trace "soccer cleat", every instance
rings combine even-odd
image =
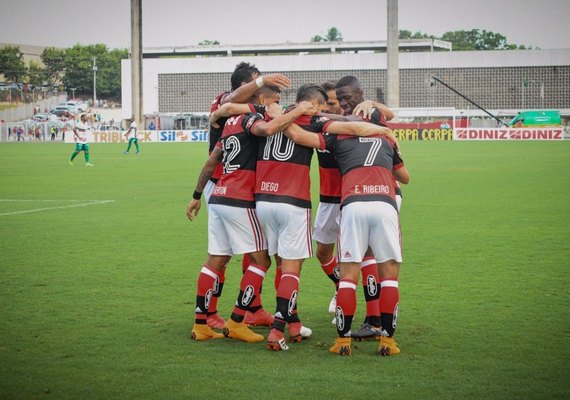
[[[203,341],[211,339],[217,339],[225,337],[223,334],[213,331],[208,325],[202,324],[194,324],[191,335],[192,339],[198,341]]]
[[[283,332],[276,329],[272,329],[268,337],[267,344],[267,348],[271,350],[276,351],[282,350],[285,351],[289,349],[286,343],[285,337]]]
[[[129,154],[129,152],[127,151],[123,151],[123,154]]]
[[[364,322],[357,331],[351,333],[351,338],[352,338],[358,341],[366,340],[370,339],[374,339],[375,337],[380,335],[381,329],[380,327],[375,327],[371,325],[367,322]]]
[[[337,292],[335,292],[329,304],[328,312],[333,314],[336,313]]]
[[[86,165],[84,166],[89,167],[93,167],[94,165],[88,162],[84,164]]]
[[[304,339],[308,338],[312,336],[312,330],[309,328],[305,326],[301,326],[301,328],[300,333],[303,338]]]
[[[312,334],[312,330],[309,328],[302,325],[301,322],[296,322],[288,324],[289,337],[291,342],[300,342],[304,339],[310,338]]]
[[[329,352],[342,356],[349,356],[352,354],[351,345],[351,338],[349,337],[340,337],[336,339],[334,344],[329,350]]]
[[[207,318],[207,325],[212,328],[217,329],[224,329],[226,321],[216,313],[215,314],[209,315]]]
[[[394,356],[400,354],[400,350],[394,338],[395,337],[380,336],[380,344],[378,350],[378,354],[381,356]]]
[[[69,161],[69,165],[72,166],[74,165],[72,161]]]
[[[253,343],[265,340],[263,336],[256,333],[249,329],[247,325],[243,322],[239,323],[230,319],[228,319],[225,324],[223,335],[227,338],[237,339],[246,342]]]
[[[245,315],[244,321],[247,325],[254,326],[264,326],[271,327],[274,320],[274,316],[262,308],[253,313],[247,311]]]

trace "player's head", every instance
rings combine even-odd
[[[260,74],[260,72],[255,65],[244,62],[240,62],[235,68],[231,76],[231,87],[232,91],[238,89],[241,85],[246,84],[257,78]]]
[[[328,98],[326,91],[319,85],[313,84],[307,84],[303,85],[298,89],[296,99],[296,103],[299,103],[303,101],[308,101],[312,103],[321,113],[327,110],[327,105],[326,105]]]
[[[281,97],[281,91],[278,87],[272,86],[265,86],[265,85],[260,88],[257,91],[252,97],[251,101],[255,104],[265,105],[269,105],[275,103],[279,104]]]
[[[363,92],[361,88],[360,83],[356,77],[352,76],[345,76],[339,80],[336,84],[336,96],[339,102],[339,103],[345,114],[351,114],[356,105],[357,105],[364,101]]]
[[[337,99],[336,94],[336,84],[337,82],[333,80],[330,80],[323,83],[322,86],[326,92],[328,97],[327,103],[327,112],[333,114],[343,114],[343,111]]]
[[[80,117],[80,119],[84,124],[87,120],[87,114],[83,113],[85,114],[81,114]]]

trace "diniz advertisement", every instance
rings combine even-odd
[[[162,130],[152,131],[146,130],[138,132],[137,137],[140,142],[167,143],[194,142],[208,142],[208,130]],[[90,131],[86,133],[88,143],[127,143],[132,136],[125,137],[126,131]],[[75,143],[75,136],[73,131],[67,131],[65,135],[65,143]]]
[[[453,140],[564,140],[563,130],[562,128],[455,128]]]

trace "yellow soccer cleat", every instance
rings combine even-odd
[[[329,350],[331,353],[336,354],[342,356],[349,356],[352,354],[351,345],[351,338],[349,337],[341,337],[343,338],[338,338],[336,339],[334,344]]]
[[[230,319],[229,318],[226,322],[224,331],[223,335],[227,338],[237,339],[245,342],[252,343],[263,341],[264,337],[254,332],[243,322],[239,323]]]
[[[400,350],[394,338],[395,337],[391,337],[381,336],[380,339],[380,344],[378,350],[378,354],[381,356],[394,356],[400,354]]]
[[[211,339],[217,339],[225,337],[223,334],[213,331],[208,325],[204,324],[194,324],[191,335],[192,339],[198,341],[203,341]]]

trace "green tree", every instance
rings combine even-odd
[[[43,74],[44,82],[41,83],[47,83],[51,86],[54,84],[59,83],[61,79],[65,69],[65,50],[61,49],[51,48],[47,48],[42,52],[41,59],[45,67]]]
[[[95,62],[97,67],[96,76],[96,88],[98,97],[109,97],[116,98],[120,97],[121,89],[121,70],[120,68],[121,60],[128,57],[128,53],[126,49],[117,49],[109,51],[105,44],[99,44],[84,46],[78,44],[66,50],[65,61],[65,65],[66,71],[63,80],[64,85],[68,87],[76,87],[79,93],[93,95],[93,82],[94,76],[93,67]]]
[[[23,57],[23,53],[21,52],[19,47],[6,46],[0,49],[0,73],[4,74],[5,79],[9,81],[16,82],[20,82],[27,72]]]
[[[341,32],[335,27],[332,27],[327,30],[327,32],[324,36],[318,35],[313,36],[310,40],[312,42],[319,42],[323,41],[327,42],[338,41],[343,41],[343,37]]]
[[[408,30],[399,30],[399,39],[405,40],[408,39],[437,39],[433,35],[429,35],[425,33],[418,31],[414,33]]]
[[[516,44],[514,47],[508,44],[507,39],[504,35],[484,30],[473,29],[468,31],[465,30],[449,32],[444,33],[441,38],[442,40],[452,42],[453,46],[453,50],[459,51],[464,50],[494,50],[517,49]]]
[[[45,69],[37,61],[30,61],[27,73],[27,81],[34,86],[40,87],[46,80],[45,77]]]

